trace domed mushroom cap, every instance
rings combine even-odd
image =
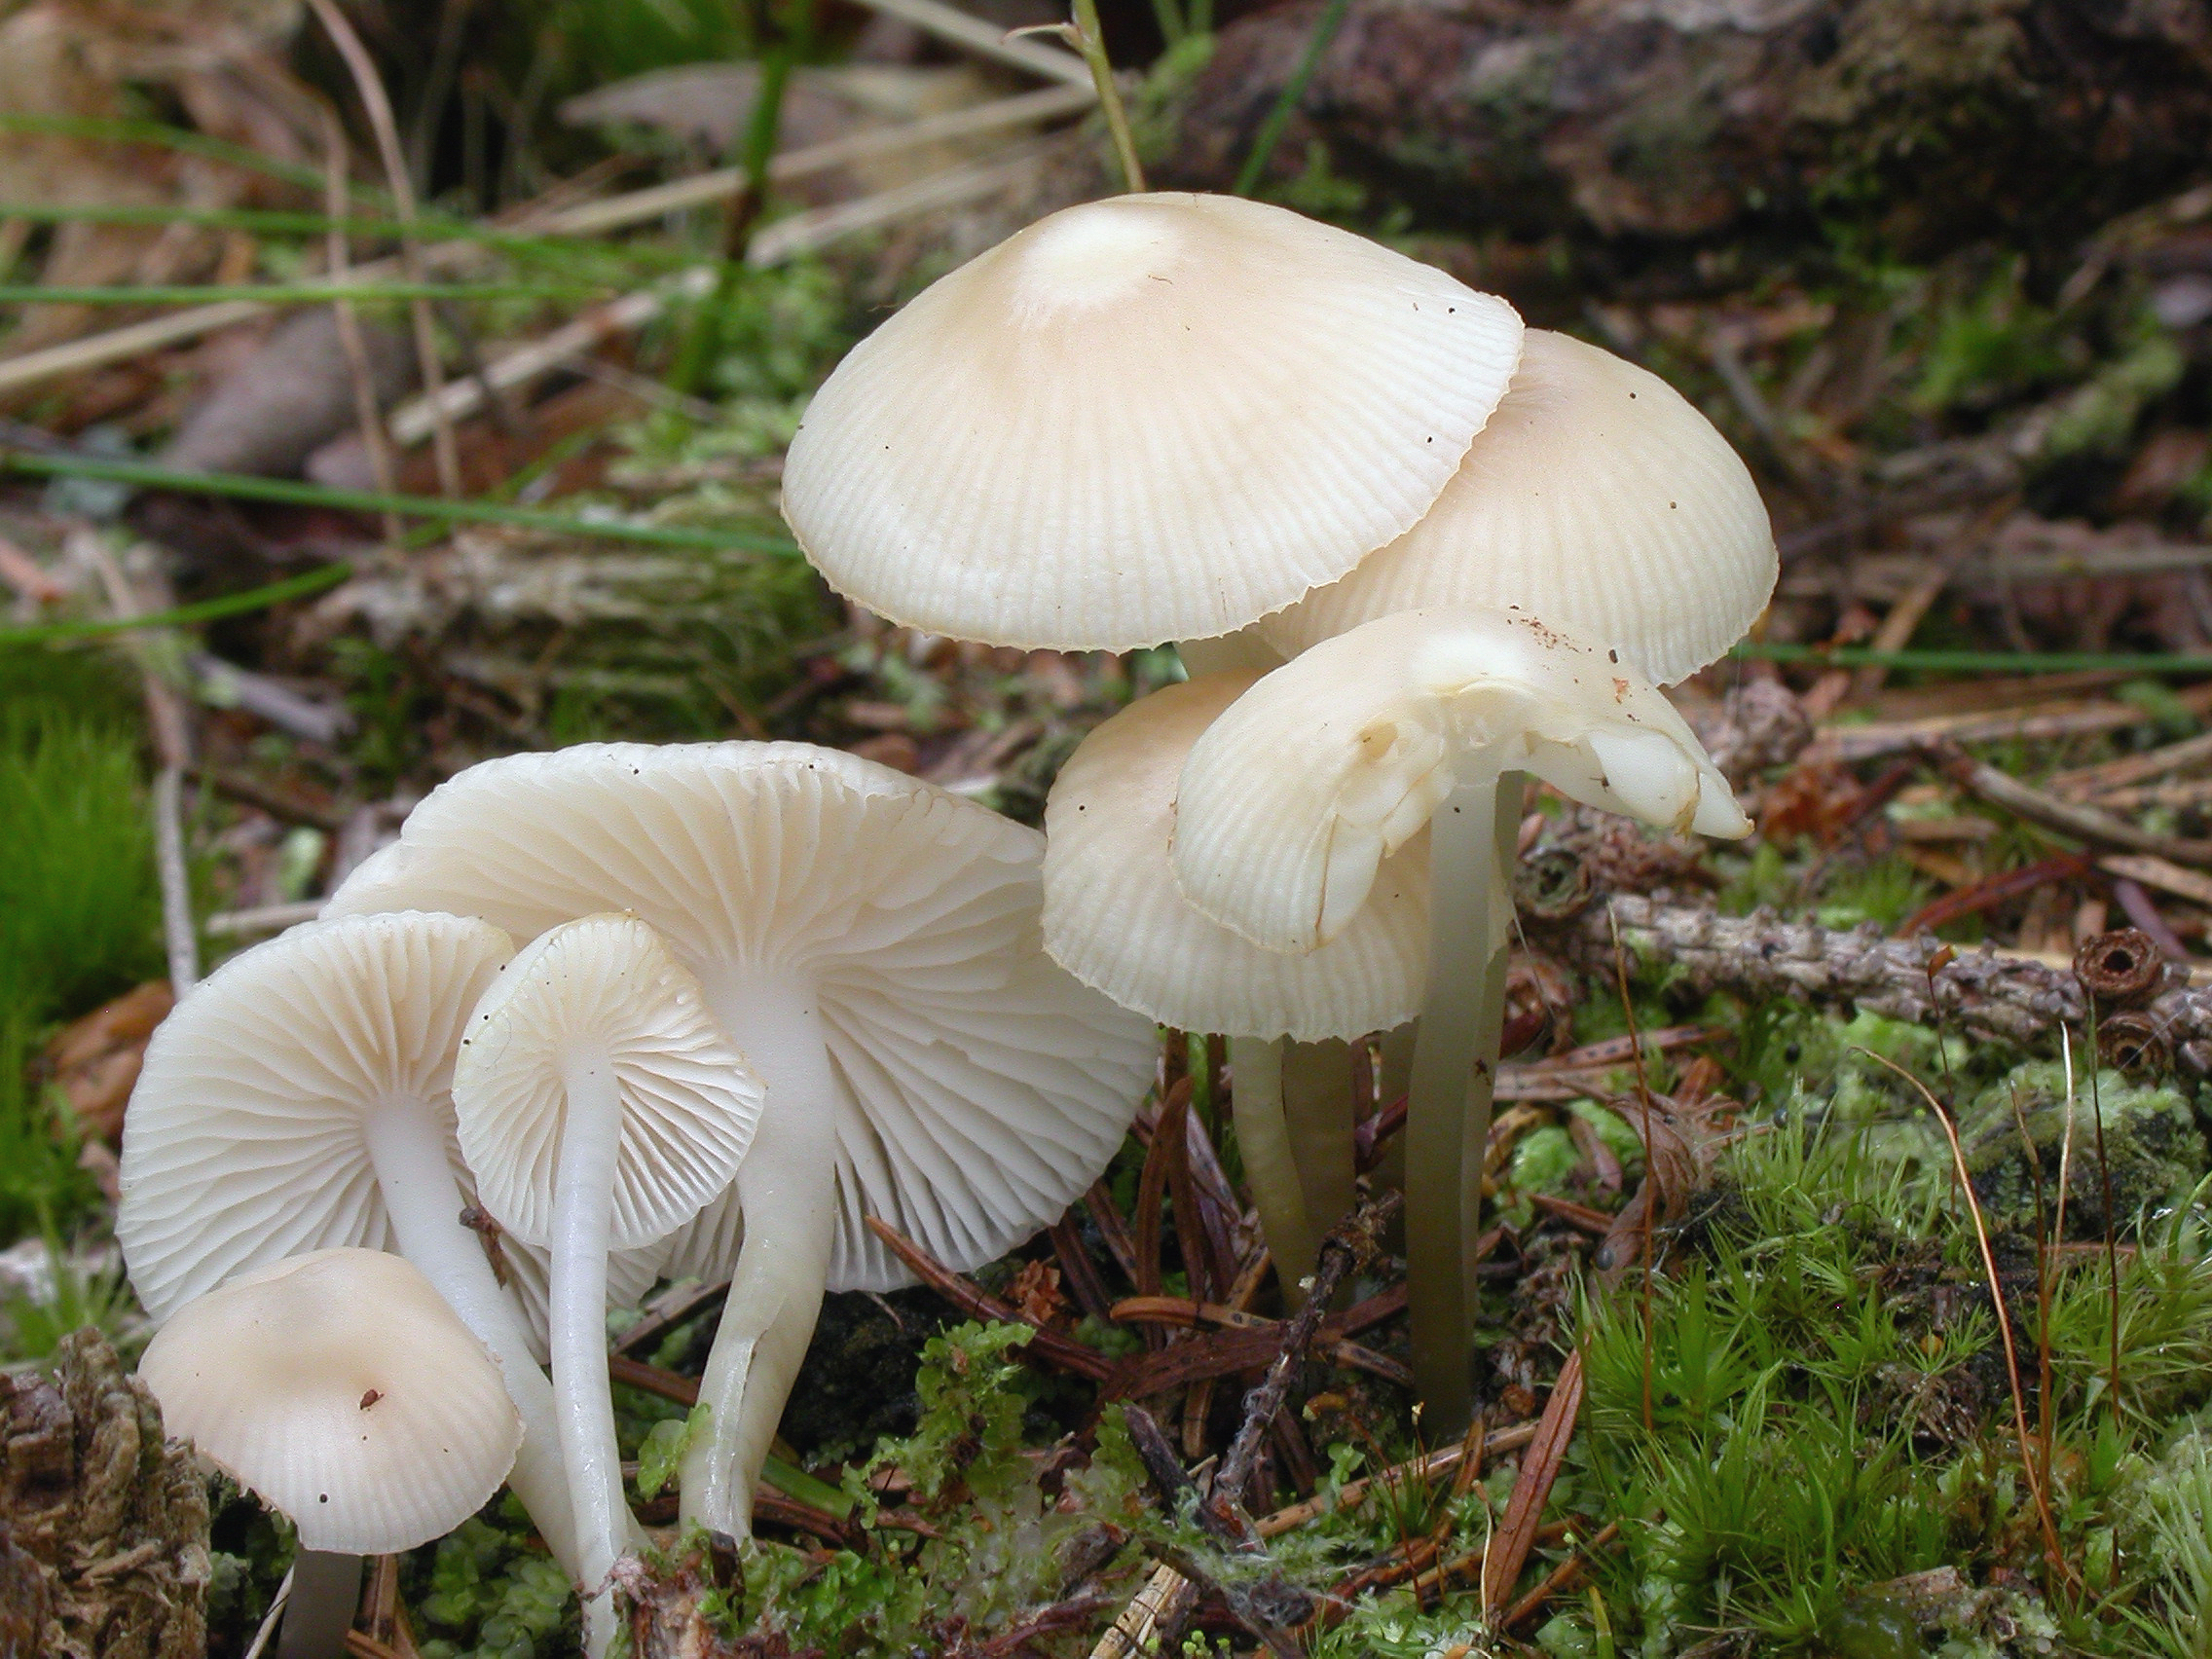
[[[947,1263],[980,1266],[1049,1223],[1103,1170],[1154,1069],[1152,1027],[1060,972],[1043,952],[1038,931],[1042,836],[977,805],[893,770],[810,745],[728,743],[685,746],[594,745],[486,761],[440,786],[408,819],[399,840],[365,862],[331,899],[328,914],[356,914],[422,903],[455,907],[531,938],[566,921],[620,906],[653,928],[700,981],[724,1029],[742,1028],[722,1012],[772,980],[809,982],[837,1082],[838,1213],[830,1283],[836,1289],[891,1288],[911,1280],[864,1224],[875,1214]]]
[[[1425,838],[1418,835],[1380,866],[1370,899],[1340,936],[1312,952],[1294,954],[1263,949],[1194,907],[1176,883],[1170,859],[1177,782],[1189,751],[1208,725],[1260,677],[1252,672],[1224,672],[1165,687],[1136,702],[1089,734],[1062,767],[1047,805],[1044,935],[1048,951],[1077,977],[1157,1021],[1186,1029],[1306,1040],[1354,1036],[1403,1023],[1419,1010],[1427,960]]]
[[[303,1548],[364,1555],[404,1551],[453,1530],[491,1498],[512,1465],[524,1431],[496,1363],[417,1268],[377,1249],[338,1248],[296,1257],[246,1274],[182,1307],[152,1340],[138,1369],[160,1403],[167,1431],[190,1439],[227,1473],[295,1521]]]
[[[478,1004],[461,1042],[453,1080],[460,1142],[486,1207],[525,1244],[552,1243],[556,1180],[571,1067],[607,1067],[614,1076],[622,1115],[608,1232],[611,1248],[633,1251],[663,1237],[717,1197],[732,1181],[759,1118],[764,1093],[760,1081],[708,1014],[700,984],[645,924],[628,915],[605,913],[554,928],[519,952]]]
[[[1502,611],[1435,608],[1391,614],[1316,645],[1245,691],[1192,746],[1178,780],[1173,864],[1176,880],[1196,906],[1270,950],[1309,951],[1344,933],[1363,911],[1384,859],[1421,830],[1456,782],[1515,769],[1529,771],[1579,801],[1683,830],[1737,837],[1750,830],[1726,784],[1678,712],[1609,650],[1583,644],[1531,616]]]
[[[1263,203],[1212,195],[1133,195],[1070,207],[1039,221],[938,281],[853,350],[817,393],[791,447],[783,479],[785,514],[809,557],[837,589],[897,621],[1000,645],[1119,649],[1231,632],[1342,575],[1426,512],[1502,395],[1519,354],[1522,324],[1509,306],[1373,241]]]
[[[450,1079],[463,1021],[513,949],[508,936],[480,920],[454,914],[403,913],[303,925],[236,956],[194,989],[154,1034],[126,1119],[117,1232],[137,1294],[158,1320],[245,1270],[309,1251],[344,1245],[389,1248],[393,1239],[364,1132],[364,1121],[394,1099],[428,1101],[451,1125]]]
[[[1768,516],[1747,466],[1710,422],[1666,382],[1618,356],[1555,332],[1530,330],[1512,387],[1426,517],[1346,575],[1261,624],[1270,641],[1289,655],[1389,612],[1446,606],[1519,607],[1583,638],[1614,647],[1651,681],[1671,684],[1718,657],[1754,623],[1773,590],[1779,565]]]

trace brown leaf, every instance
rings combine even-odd
[[[153,1031],[173,1007],[174,1000],[166,980],[147,982],[69,1025],[51,1042],[44,1055],[49,1072],[67,1099],[80,1128],[85,1136],[119,1145],[126,1106],[142,1065],[144,1050]]]

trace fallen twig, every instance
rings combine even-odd
[[[1950,781],[1984,800],[2039,825],[2094,844],[2149,854],[2185,864],[2212,866],[2212,842],[2158,834],[2092,807],[2059,800],[1966,754],[1957,744],[1946,740],[1927,746],[1928,757]]]
[[[881,1220],[869,1216],[867,1226],[918,1277],[975,1318],[1028,1327],[1034,1334],[1031,1341],[1016,1351],[1032,1359],[1102,1383],[1113,1375],[1116,1366],[1107,1356],[1042,1324],[940,1264]]]
[[[1525,1564],[1578,1419],[1584,1393],[1583,1370],[1579,1350],[1567,1355],[1518,1474],[1505,1515],[1484,1558],[1480,1596],[1486,1616],[1495,1621]]]
[[[1526,1622],[1552,1598],[1574,1586],[1587,1571],[1589,1559],[1615,1544],[1621,1534],[1618,1521],[1608,1523],[1573,1555],[1562,1563],[1538,1584],[1513,1604],[1498,1622],[1498,1629],[1508,1632]]]

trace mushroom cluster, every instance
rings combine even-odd
[[[958,1268],[978,1268],[1049,1225],[1104,1171],[1155,1069],[1151,1025],[1060,970],[1041,949],[1042,836],[976,803],[854,756],[799,744],[680,746],[592,745],[486,762],[450,780],[329,901],[324,918],[239,955],[188,994],[152,1042],[127,1123],[118,1231],[136,1288],[162,1329],[146,1373],[176,1427],[299,1524],[304,1550],[390,1552],[439,1536],[506,1480],[585,1599],[591,1651],[612,1640],[611,1570],[640,1535],[622,1490],[606,1349],[606,1313],[669,1275],[732,1280],[702,1389],[707,1416],[682,1467],[683,1515],[739,1537],[749,1533],[754,1489],[827,1289],[884,1289],[911,1281],[865,1224],[878,1216]],[[378,1487],[411,1455],[424,1458],[405,1505]],[[312,1617],[297,1572],[288,1619]],[[264,1405],[290,1385],[298,1409]]]
[[[1728,788],[1658,688],[1714,659],[1752,622],[1775,578],[1773,538],[1746,468],[1700,414],[1651,374],[1567,338],[1526,329],[1511,307],[1378,243],[1268,205],[1213,196],[1133,195],[1056,212],[942,278],[878,329],[825,383],[789,453],[784,510],[831,584],[892,619],[990,645],[1118,650],[1174,641],[1194,676],[1133,704],[1084,741],[1050,795],[1045,835],[890,768],[805,744],[589,745],[485,761],[441,785],[309,924],[236,958],[188,995],[153,1042],[127,1120],[119,1236],[159,1336],[146,1374],[175,1421],[329,1552],[401,1548],[438,1533],[505,1478],[585,1597],[592,1651],[611,1640],[610,1570],[639,1535],[621,1488],[606,1361],[604,1315],[666,1276],[730,1280],[681,1476],[682,1517],[737,1536],[826,1291],[908,1282],[866,1223],[880,1218],[954,1269],[980,1267],[1050,1224],[1104,1171],[1154,1071],[1154,1021],[1233,1038],[1236,1132],[1286,1291],[1293,1296],[1354,1181],[1349,1091],[1323,1083],[1345,1043],[1419,1020],[1408,1130],[1408,1229],[1418,1378],[1437,1422],[1467,1411],[1468,1283],[1511,911],[1503,878],[1530,775],[1568,797],[1687,831],[1743,833]],[[288,1395],[283,1410],[247,1409],[249,1385]],[[404,1502],[378,1486],[414,1459]]]
[[[1758,617],[1778,571],[1770,524],[1748,469],[1703,415],[1652,373],[1567,336],[1526,328],[1508,304],[1379,244],[1264,203],[1155,193],[1088,203],[1049,216],[938,281],[847,356],[812,403],[787,459],[784,511],[798,540],[834,587],[891,618],[990,645],[1113,649],[1175,642],[1195,678],[1148,696],[1090,734],[1066,765],[1047,803],[1046,948],[1078,978],[1159,1022],[1231,1036],[1238,1141],[1284,1286],[1292,1296],[1353,1189],[1352,1124],[1346,1092],[1314,1084],[1335,1063],[1329,1046],[1418,1020],[1407,1127],[1407,1230],[1417,1378],[1434,1429],[1468,1416],[1473,1261],[1511,914],[1505,882],[1529,776],[1571,798],[1680,830],[1740,836],[1749,827],[1695,737],[1658,689],[1718,658]]]

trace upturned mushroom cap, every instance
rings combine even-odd
[[[461,1145],[486,1207],[525,1244],[553,1242],[556,1182],[571,1065],[608,1066],[614,1074],[623,1115],[608,1230],[613,1249],[636,1250],[675,1231],[730,1184],[752,1137],[764,1099],[761,1082],[708,1014],[699,983],[645,924],[627,914],[603,914],[557,927],[519,951],[477,1006],[461,1042],[453,1081]]]
[[[1751,826],[1680,714],[1612,651],[1584,644],[1525,613],[1450,608],[1394,613],[1327,641],[1256,682],[1193,744],[1178,782],[1173,867],[1183,891],[1198,908],[1269,950],[1309,951],[1339,936],[1363,912],[1384,859],[1419,831],[1457,781],[1514,769],[1533,773],[1575,800],[1682,830],[1740,837]]]
[[[1043,931],[1048,951],[1074,976],[1153,1019],[1177,1028],[1306,1040],[1353,1036],[1401,1024],[1419,1010],[1427,957],[1425,837],[1418,834],[1379,866],[1369,901],[1336,939],[1309,953],[1265,950],[1195,908],[1177,886],[1170,859],[1178,778],[1194,742],[1260,677],[1251,671],[1208,674],[1153,692],[1088,734],[1062,768],[1048,800]]]
[[[783,478],[785,514],[809,557],[838,590],[899,622],[1003,645],[1117,649],[1228,633],[1342,575],[1426,512],[1504,392],[1519,354],[1522,324],[1509,306],[1378,243],[1271,205],[1219,195],[1132,195],[1070,207],[1039,221],[938,281],[853,350],[816,395],[791,447]]]
[[[482,921],[454,914],[402,913],[305,925],[234,957],[191,992],[154,1034],[126,1119],[117,1233],[139,1299],[158,1321],[249,1268],[342,1244],[389,1249],[393,1240],[363,1129],[365,1120],[394,1099],[427,1101],[451,1129],[450,1079],[462,1023],[513,949],[507,935]]]
[[[1117,1147],[1153,1069],[1152,1027],[1061,973],[1043,952],[1038,933],[1042,836],[982,807],[888,768],[808,745],[731,743],[682,746],[592,745],[487,761],[445,783],[412,813],[398,840],[362,865],[333,897],[326,913],[346,916],[424,903],[456,908],[532,938],[565,921],[620,906],[652,927],[700,980],[713,1011],[773,977],[808,983],[837,1079],[838,1213],[830,1282],[836,1289],[889,1289],[911,1279],[864,1224],[874,1214],[949,1264],[981,1265],[1049,1223],[1098,1175]]]
[[[168,1432],[190,1439],[224,1471],[293,1520],[305,1548],[363,1555],[403,1551],[451,1531],[488,1501],[506,1476],[522,1439],[523,1425],[493,1359],[419,1270],[400,1257],[376,1250],[341,1247],[298,1256],[245,1274],[181,1307],[150,1343],[138,1370],[160,1402]]]
[[[1427,515],[1343,578],[1261,624],[1272,643],[1289,655],[1387,613],[1419,608],[1515,605],[1583,638],[1619,649],[1647,679],[1670,684],[1718,657],[1753,624],[1772,592],[1779,565],[1768,516],[1746,465],[1712,424],[1665,381],[1622,358],[1556,332],[1530,330],[1512,387]]]

